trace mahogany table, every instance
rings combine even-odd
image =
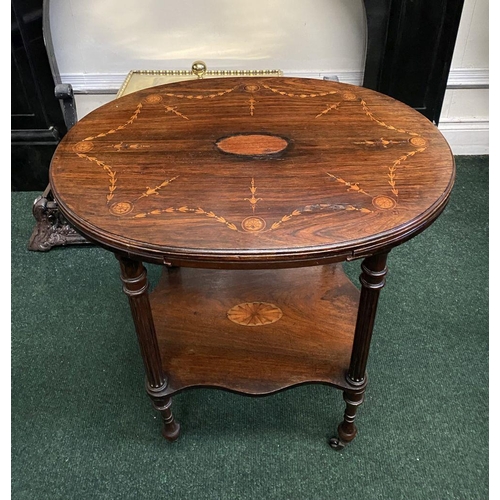
[[[62,140],[51,162],[50,181],[59,209],[72,225],[90,240],[115,253],[120,264],[123,289],[128,298],[145,367],[147,392],[163,418],[163,437],[175,441],[180,429],[171,412],[171,396],[187,388],[213,387],[250,395],[266,395],[303,383],[326,383],[343,391],[347,409],[330,446],[340,449],[356,436],[355,415],[366,391],[366,367],[380,290],[385,284],[387,252],[425,230],[444,210],[454,182],[455,168],[451,150],[438,129],[418,112],[389,97],[361,87],[312,79],[250,77],[187,81],[134,92],[102,106],[79,121]],[[341,262],[361,258],[360,292],[344,274]],[[144,261],[163,266],[161,281],[150,295]]]

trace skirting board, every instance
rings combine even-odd
[[[458,121],[444,120],[440,122],[438,127],[448,142],[454,155],[485,155],[489,154],[489,121]]]

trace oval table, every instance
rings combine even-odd
[[[163,437],[175,441],[181,429],[171,413],[172,396],[182,390],[197,387],[219,388],[250,395],[266,395],[303,383],[326,383],[343,391],[347,409],[330,446],[341,449],[356,436],[355,415],[366,390],[366,367],[380,290],[385,284],[387,252],[425,230],[444,210],[454,183],[455,167],[451,150],[437,127],[413,109],[389,97],[361,87],[313,79],[249,77],[189,81],[155,87],[132,93],[102,106],[80,120],[61,141],[51,163],[50,182],[56,202],[66,219],[88,239],[114,253],[119,260],[123,289],[128,298],[145,368],[147,392],[163,418]],[[342,262],[361,258],[360,291],[343,273]],[[150,295],[144,262],[164,266],[160,282]]]

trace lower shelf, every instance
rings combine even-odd
[[[359,292],[346,276],[339,264],[292,269],[268,270],[205,270],[185,268],[165,269],[158,285],[150,296],[152,310],[164,370],[169,379],[169,392],[173,394],[189,387],[216,387],[251,395],[264,395],[295,385],[308,382],[327,383],[342,389],[347,387],[344,377],[350,361],[359,297]]]

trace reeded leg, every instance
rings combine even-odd
[[[124,293],[128,296],[130,306],[146,374],[146,390],[152,401],[155,408],[162,414],[163,426],[162,434],[168,441],[174,441],[179,436],[180,426],[174,419],[170,408],[172,403],[171,397],[167,393],[168,380],[163,371],[161,360],[148,294],[148,283],[146,270],[141,262],[130,259],[117,255],[120,265]]]
[[[385,284],[387,253],[366,257],[361,266],[362,270],[360,281],[362,286],[359,305],[352,351],[349,369],[346,375],[346,380],[352,388],[344,392],[344,399],[346,403],[344,418],[338,428],[338,437],[331,438],[330,445],[336,449],[341,449],[356,436],[357,430],[354,421],[357,409],[363,403],[366,384],[366,368],[380,291]]]

